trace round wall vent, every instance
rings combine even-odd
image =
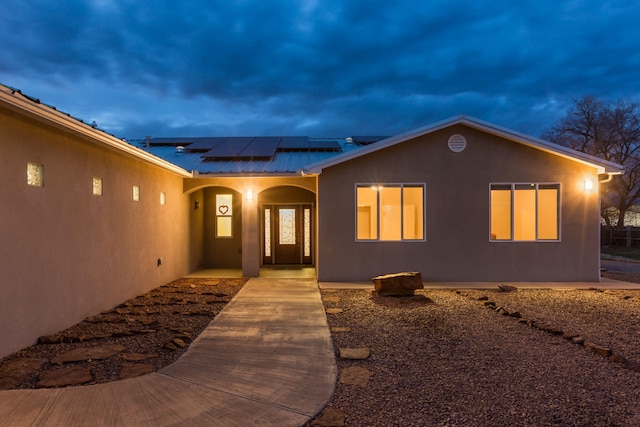
[[[467,144],[465,137],[459,134],[453,134],[448,140],[448,146],[451,151],[457,153],[461,152],[466,148]]]

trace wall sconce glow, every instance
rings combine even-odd
[[[248,191],[247,189],[246,197],[247,201],[252,201],[253,199],[253,193],[251,189],[249,189]]]
[[[593,181],[590,179],[585,179],[584,182],[584,190],[587,191],[592,191],[593,189]]]

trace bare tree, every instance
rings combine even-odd
[[[586,96],[575,101],[565,117],[542,135],[544,139],[623,165],[625,169],[624,175],[614,176],[612,181],[602,187],[601,215],[607,225],[624,226],[625,214],[637,201],[640,196],[640,105],[635,101],[622,99],[612,102],[606,102],[591,96]],[[618,211],[618,220],[616,224],[612,224],[610,213],[613,209]]]

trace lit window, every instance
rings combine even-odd
[[[160,195],[160,204],[162,205],[166,205],[166,194],[165,192],[161,192]]]
[[[103,182],[101,178],[93,177],[92,184],[92,189],[93,195],[102,196],[103,194]]]
[[[136,185],[134,185],[132,191],[133,200],[136,201],[140,201],[140,187]]]
[[[356,201],[357,205],[356,220],[356,240],[400,241],[407,240],[424,240],[424,185],[404,185],[400,184],[383,186],[371,185],[357,185],[356,190]]]
[[[216,194],[216,209],[215,213],[216,219],[216,237],[221,238],[229,238],[233,236],[232,217],[233,214],[232,207],[233,198],[231,194]]]
[[[264,211],[265,236],[264,257],[271,257],[271,208],[265,208]]]
[[[303,251],[304,257],[311,257],[311,208],[305,208],[303,212],[303,218],[304,252]]]
[[[491,215],[491,224],[490,239],[497,241],[520,241],[559,240],[559,184],[529,184],[492,184],[490,193]]]
[[[43,165],[36,163],[28,162],[27,167],[27,184],[31,186],[42,187],[44,186],[44,176]]]
[[[296,209],[284,208],[278,209],[279,221],[279,225],[278,230],[279,234],[278,239],[278,244],[283,245],[296,245]]]

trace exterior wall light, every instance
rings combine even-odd
[[[584,190],[587,191],[592,191],[593,189],[593,181],[590,179],[585,179],[584,182]]]
[[[251,189],[249,189],[248,191],[247,189],[246,197],[247,201],[252,201],[253,199],[253,193]]]

